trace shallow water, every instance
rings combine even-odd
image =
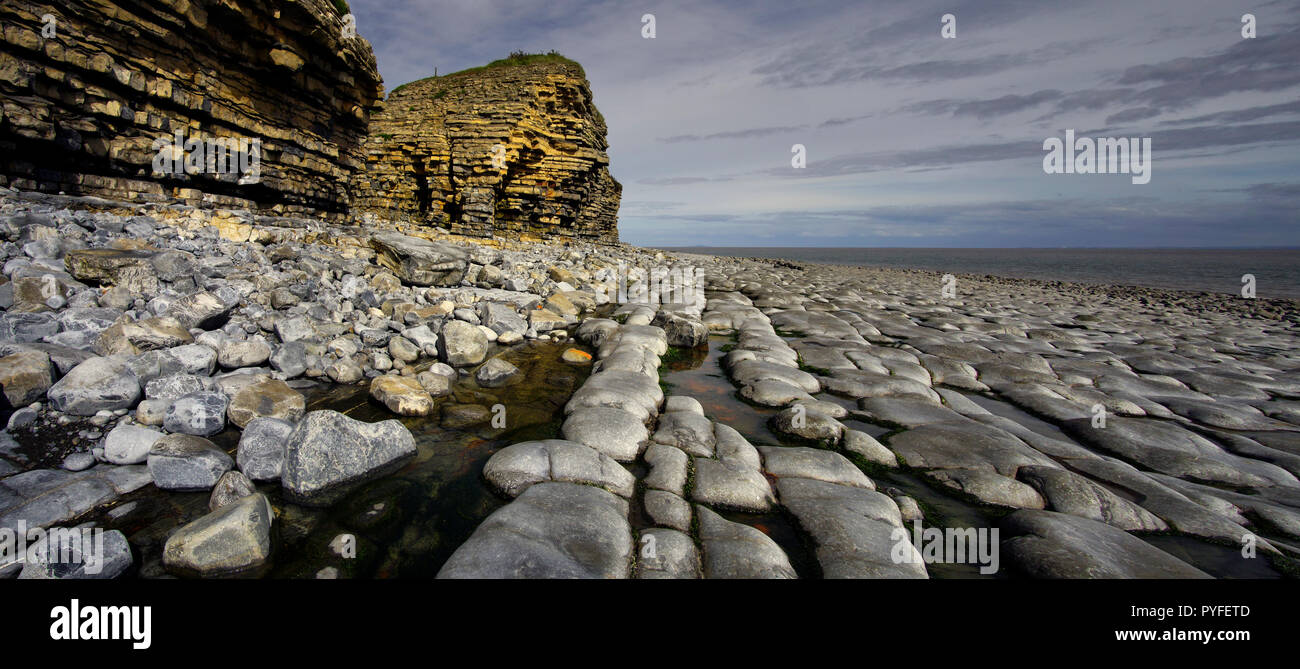
[[[742,399],[721,366],[722,348],[732,342],[729,337],[713,336],[710,340],[708,353],[698,352],[689,359],[673,364],[660,378],[669,388],[668,393],[688,395],[700,401],[708,417],[733,427],[756,446],[800,446],[804,445],[784,438],[769,428],[767,421],[780,410],[751,404]],[[918,500],[927,514],[926,527],[994,527],[997,516],[938,491],[913,474],[881,467],[866,472],[882,492],[893,487]],[[797,520],[782,511],[763,514],[728,512],[721,514],[728,519],[755,527],[766,534],[785,550],[800,577],[818,577],[821,572],[810,540],[798,527]],[[933,578],[982,578],[999,577],[980,574],[976,565],[954,564],[933,564],[926,567]],[[847,418],[842,421],[848,426],[879,437],[890,432],[889,428]],[[855,401],[820,392],[817,399],[835,402],[849,408],[856,408]]]
[[[1262,555],[1254,559],[1242,559],[1241,548],[1210,543],[1193,537],[1173,535],[1150,535],[1140,537],[1159,549],[1195,566],[1216,578],[1239,579],[1275,579],[1283,577]]]
[[[507,429],[493,429],[490,424],[465,428],[444,428],[437,417],[400,419],[415,435],[418,455],[399,472],[357,488],[332,507],[316,509],[284,502],[278,484],[259,484],[276,509],[275,552],[270,566],[250,576],[308,578],[332,569],[342,578],[432,578],[483,519],[509,501],[490,490],[481,473],[486,460],[499,449],[520,441],[558,437],[565,402],[590,371],[561,362],[559,353],[573,344],[533,343],[507,351],[503,356],[526,373],[524,382],[502,389],[479,389],[470,377],[459,380],[453,401],[506,405]],[[779,410],[752,405],[741,399],[719,364],[729,338],[714,336],[708,348],[683,353],[660,371],[668,393],[689,395],[700,401],[709,417],[734,427],[755,445],[796,446],[769,429],[767,422]],[[176,527],[206,514],[209,493],[168,493],[149,486],[88,518],[109,529],[122,529],[135,549],[141,577],[167,577],[160,564],[162,545]],[[916,499],[926,514],[926,527],[991,528],[1009,511],[972,503],[930,483],[916,472],[871,466],[865,470],[882,492],[893,488]],[[1281,575],[1265,560],[1241,560],[1236,549],[1185,536],[1148,535],[1141,538],[1217,577],[1274,578]],[[764,514],[722,512],[723,517],[758,528],[781,546],[802,579],[821,576],[812,544],[792,516],[776,511]],[[320,386],[307,390],[310,410],[331,408],[363,421],[389,420],[395,417],[369,397],[366,385],[345,387]],[[984,408],[1056,438],[1064,438],[1054,426],[1002,401],[967,393]],[[977,565],[933,564],[926,566],[932,578],[1005,578],[1017,576],[1009,564],[993,575],[980,574]],[[342,559],[330,545],[339,535],[355,536],[356,559]],[[889,428],[847,418],[845,424],[886,440]],[[232,427],[212,439],[233,454],[240,432]],[[632,505],[630,521],[635,529],[648,527],[637,498]],[[822,393],[816,397],[853,407],[853,401]],[[644,464],[628,465],[635,474],[644,475]]]
[[[768,427],[768,420],[779,411],[743,401],[721,366],[722,348],[732,342],[729,337],[712,336],[706,354],[702,349],[668,366],[660,379],[668,388],[667,393],[689,395],[701,402],[707,417],[730,425],[755,445],[798,446],[802,445],[783,438]],[[893,488],[917,500],[925,513],[924,527],[993,529],[1011,510],[976,504],[932,484],[912,470],[871,467],[864,470],[882,492]],[[1267,559],[1241,560],[1238,549],[1189,536],[1146,534],[1139,538],[1219,578],[1278,578],[1282,576]],[[782,512],[759,514],[727,512],[721,515],[736,522],[742,522],[763,531],[787,552],[800,578],[821,576],[811,541],[799,528],[796,520]],[[1010,419],[1042,435],[1073,442],[1057,427],[1009,403],[979,394],[962,392],[967,397],[991,413]],[[1003,562],[996,574],[981,574],[978,565],[937,563],[926,565],[931,578],[1019,578],[1013,566]],[[851,418],[840,420],[847,426],[886,440],[891,428]],[[814,397],[856,409],[855,400],[820,392]]]
[[[503,357],[523,370],[524,381],[505,388],[480,389],[471,378],[460,378],[450,401],[504,405],[507,427],[495,430],[490,423],[463,428],[443,428],[438,417],[399,418],[414,434],[418,453],[401,471],[363,485],[330,507],[320,509],[284,502],[277,484],[261,484],[257,488],[268,495],[277,513],[275,551],[271,564],[263,572],[272,577],[312,577],[331,566],[342,577],[375,578],[431,578],[488,514],[507,503],[490,489],[481,474],[484,463],[496,450],[517,442],[558,436],[564,404],[589,373],[589,368],[563,364],[559,354],[573,344],[531,343],[504,352]],[[163,576],[160,561],[162,545],[174,528],[206,513],[209,493],[168,493],[149,486],[114,505],[117,510],[134,503],[131,511],[119,517],[101,513],[97,519],[108,529],[121,529],[138,549],[142,577]],[[309,410],[332,409],[370,423],[396,417],[369,397],[367,385],[355,386],[320,386],[307,390]],[[355,536],[356,559],[342,559],[329,545],[342,534]],[[232,427],[212,439],[233,454],[240,432]]]

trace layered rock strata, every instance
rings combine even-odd
[[[129,201],[183,201],[249,208],[271,214],[346,211],[349,188],[364,164],[361,144],[367,131],[369,110],[383,95],[370,43],[348,31],[336,3],[326,0],[225,2],[213,0],[105,3],[82,0],[54,3],[19,0],[0,7],[0,182],[24,189],[94,195]],[[214,140],[245,140],[246,165],[213,155]],[[159,170],[159,151],[169,158],[187,158],[198,172]],[[256,175],[250,153],[257,141]]]
[[[621,186],[609,173],[605,121],[592,102],[592,94],[580,65],[556,56],[531,61],[508,59],[485,67],[415,82],[396,88],[373,117],[366,149],[367,173],[354,193],[357,210],[387,219],[408,221],[421,226],[442,227],[464,235],[534,239],[551,238],[617,243],[616,225]]]

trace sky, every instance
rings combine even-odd
[[[608,0],[349,0],[360,33],[373,47],[387,90],[416,79],[484,64],[515,51],[558,51],[582,64],[609,129],[611,172],[624,185],[618,225],[622,241],[645,246],[980,247],[1223,247],[1300,246],[1300,0],[932,0],[834,2],[827,0]],[[1138,185],[1130,174],[1046,173],[1046,139],[1065,141],[1067,129],[1077,138],[1151,140],[1150,182]],[[1243,37],[1245,13],[1254,15],[1254,38]],[[804,167],[794,167],[794,145],[804,146]],[[645,15],[653,15],[654,38],[645,38]]]

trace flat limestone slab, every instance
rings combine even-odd
[[[602,489],[573,483],[543,482],[531,486],[513,502],[490,515],[451,557],[438,574],[438,578],[454,579],[479,578],[628,578],[633,545],[626,501]]]
[[[815,554],[826,578],[928,578],[925,566],[919,561],[895,561],[896,530],[903,528],[897,504],[886,495],[864,488],[804,478],[781,478],[776,485],[782,503],[798,520],[802,528],[811,535],[816,546]]]
[[[1020,510],[1002,520],[1003,550],[1007,560],[1034,577],[1043,578],[1209,578],[1207,574],[1127,533],[1104,523],[1076,516],[1046,511]]]

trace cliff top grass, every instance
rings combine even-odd
[[[465,76],[483,72],[498,68],[539,65],[540,64],[558,64],[576,69],[579,74],[585,78],[585,72],[579,63],[570,59],[555,51],[544,53],[531,54],[520,51],[513,53],[506,58],[495,60],[486,65],[465,69],[451,73],[428,77],[397,86],[390,92],[389,97],[409,86],[423,82]]]

